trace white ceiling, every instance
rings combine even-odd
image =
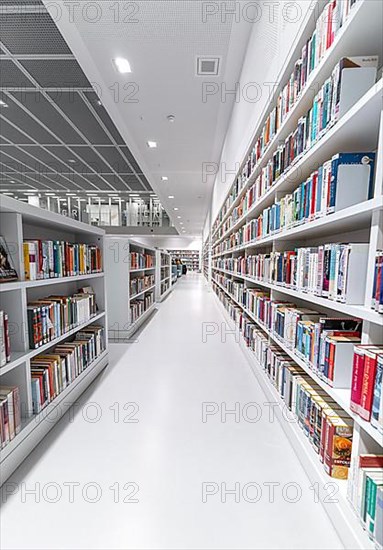
[[[140,166],[146,177],[179,230],[183,221],[187,233],[200,236],[210,203],[214,177],[204,184],[202,171],[204,163],[219,162],[223,142],[230,118],[234,100],[233,94],[227,95],[227,101],[222,101],[219,93],[206,102],[202,102],[202,87],[204,82],[214,82],[232,90],[239,78],[251,26],[242,20],[236,23],[232,15],[223,16],[221,11],[204,19],[203,14],[205,2],[198,0],[141,0],[134,2],[107,0],[97,3],[75,2],[70,12],[67,7],[69,3],[64,0],[54,3],[44,0],[47,8],[60,6],[61,13],[51,14],[69,46]],[[195,77],[196,57],[198,56],[222,56],[221,71],[218,77]],[[115,69],[111,60],[117,57],[128,58],[132,68],[132,74],[121,75]],[[150,149],[145,145],[148,140],[158,141],[158,149]],[[171,114],[176,116],[175,123],[169,123],[166,117]],[[228,1],[217,4],[226,4],[228,10],[237,3]],[[168,176],[169,182],[161,182],[161,176]],[[138,102],[128,102],[129,96]],[[120,93],[118,98],[114,96],[117,89]],[[168,199],[168,195],[174,195],[175,199]]]

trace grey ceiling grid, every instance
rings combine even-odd
[[[42,192],[53,191],[58,193],[71,192],[119,193],[126,197],[130,191],[146,195],[154,193],[148,181],[98,97],[43,4],[40,0],[0,0],[1,30],[0,53],[0,98],[8,107],[0,107],[0,191],[20,193],[36,190]]]

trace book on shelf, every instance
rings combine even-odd
[[[7,243],[3,236],[0,235],[0,283],[3,283],[17,280],[18,276],[17,272],[14,266],[13,260]]]
[[[28,240],[23,243],[24,266],[25,280],[36,280],[84,275],[102,272],[102,265],[101,250],[97,245],[73,243],[57,240]]]
[[[154,256],[150,254],[146,254],[135,252],[130,252],[130,269],[133,270],[144,269],[148,269],[154,267]]]
[[[90,320],[97,312],[96,296],[90,287],[86,287],[85,292],[81,290],[71,296],[58,296],[54,295],[27,303],[27,309],[28,325],[29,345],[30,349],[36,349],[61,336],[72,329]]]
[[[21,426],[21,408],[19,387],[15,386],[6,386],[0,385],[0,448],[4,447],[20,432]]]
[[[154,292],[149,292],[149,293],[130,302],[130,311],[131,323],[136,322],[154,303]]]
[[[37,414],[54,399],[71,383],[102,353],[105,348],[105,341],[104,328],[97,325],[93,325],[83,329],[75,335],[73,340],[57,345],[48,353],[34,357],[30,360],[33,413]]]
[[[11,348],[9,328],[9,321],[8,314],[4,311],[0,310],[0,367],[5,366],[11,359]]]
[[[383,523],[382,511],[383,467],[383,455],[379,454],[364,454],[355,457],[354,463],[350,470],[350,476],[347,488],[347,496],[351,504],[370,538],[376,543],[376,547],[380,549],[382,542],[382,527]]]
[[[130,291],[131,297],[135,297],[133,296],[141,292],[154,286],[155,282],[155,276],[153,275],[148,275],[148,276],[133,278],[130,281]]]
[[[379,250],[376,254],[375,260],[373,289],[371,307],[379,313],[383,313],[383,251]]]

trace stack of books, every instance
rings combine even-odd
[[[19,387],[14,386],[2,386],[0,388],[0,448],[5,447],[19,432],[21,428],[21,408]]]
[[[11,359],[11,347],[9,329],[9,319],[7,313],[4,311],[0,310],[0,367],[5,366]]]
[[[75,294],[71,296],[51,296],[28,303],[27,311],[28,323],[29,345],[31,349],[36,349],[45,344],[57,338],[76,327],[88,321],[91,317],[97,313],[96,297],[90,286],[80,290]]]
[[[99,356],[105,350],[105,340],[104,327],[93,325],[83,329],[77,333],[73,340],[56,346],[48,353],[32,358],[30,363],[32,392],[33,411],[36,415],[47,405],[53,400]]]
[[[23,246],[24,258],[24,271],[26,280],[36,280],[63,277],[67,277],[83,275],[102,272],[102,264],[101,251],[99,247],[95,245],[83,244],[73,244],[65,241],[39,240],[30,240],[24,242]]]

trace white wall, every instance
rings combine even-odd
[[[169,250],[181,249],[186,250],[201,250],[202,246],[202,239],[194,237],[172,236],[152,236],[134,236],[133,239],[150,247],[156,247]]]
[[[270,2],[262,0],[259,4],[261,18],[255,23],[251,35],[241,74],[239,101],[235,104],[221,157],[220,170],[217,175],[214,187],[211,214],[211,223],[213,223],[218,212],[235,177],[233,172],[237,171],[254,137],[255,131],[269,98],[271,85],[278,80],[278,76],[284,67],[299,30],[312,10],[314,4],[309,0],[305,0]],[[271,4],[276,4],[273,12]],[[293,11],[288,11],[290,5]]]

